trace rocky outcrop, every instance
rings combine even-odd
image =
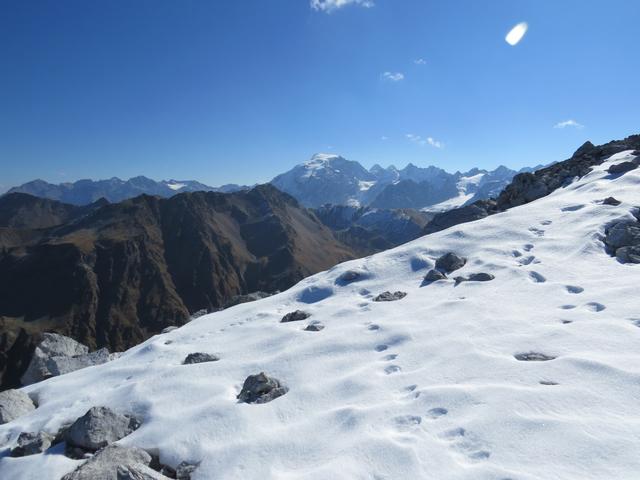
[[[251,375],[246,379],[240,392],[237,397],[240,402],[247,403],[260,404],[269,402],[287,393],[289,388],[282,385],[280,381],[274,378],[268,376],[263,372],[256,375]]]
[[[450,273],[463,267],[466,263],[466,258],[461,257],[452,252],[448,252],[437,259],[435,264],[435,268],[445,273]]]
[[[640,165],[640,161],[636,160],[632,161],[627,161],[612,165],[607,170],[609,174],[616,175],[620,175],[628,172],[635,169]]]
[[[461,223],[465,223],[482,219],[493,213],[496,209],[496,204],[494,200],[481,200],[472,204],[458,208],[452,209],[435,215],[433,219],[425,226],[423,233],[428,234],[443,230]]]
[[[117,413],[106,407],[93,407],[83,416],[77,419],[66,431],[64,436],[67,444],[88,451],[96,451],[128,435],[137,429],[141,425],[141,421],[134,416]]]
[[[30,397],[24,391],[12,389],[0,392],[0,424],[4,424],[12,421],[17,418],[27,414],[34,410],[36,408]]]
[[[443,280],[447,278],[445,274],[442,272],[436,269],[432,269],[427,272],[427,273],[424,278],[424,282],[427,283],[431,283],[439,280]]]
[[[0,251],[0,389],[22,385],[20,381],[44,332],[53,332],[70,337],[94,350],[123,351],[162,331],[166,326],[181,326],[192,318],[190,312],[217,310],[232,301],[244,301],[250,292],[272,292],[288,288],[305,277],[357,256],[354,252],[335,238],[331,230],[289,196],[268,185],[232,194],[209,192],[184,193],[168,199],[142,196],[116,204],[106,204],[61,225],[36,229],[0,228],[0,233],[10,231],[19,242]],[[29,218],[23,211],[19,218]]]

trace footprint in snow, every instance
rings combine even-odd
[[[401,367],[397,365],[389,365],[384,369],[385,373],[385,374],[389,375],[400,372],[401,371]]]
[[[576,308],[578,306],[571,304],[566,304],[561,306],[558,308],[565,310],[571,310]]]
[[[533,250],[534,246],[533,244],[525,244],[522,249],[528,252],[532,250]]]
[[[514,249],[512,252],[513,257],[518,258],[522,256],[522,252],[519,251]]]
[[[415,415],[401,415],[403,416],[398,416],[393,419],[396,427],[399,430],[406,430],[414,428],[418,426],[422,423],[422,417]]]
[[[581,204],[579,205],[570,206],[562,208],[561,207],[561,211],[566,212],[571,212],[580,210],[586,206],[587,205]]]
[[[540,222],[541,225],[546,226],[551,225],[553,223],[552,220],[544,220]]]
[[[436,419],[446,415],[448,414],[448,410],[446,408],[440,407],[430,409],[427,413],[430,418],[435,419]]]
[[[534,227],[530,227],[529,230],[530,232],[539,237],[541,237],[545,235],[545,230]]]
[[[398,356],[398,354],[387,354],[389,355],[385,355],[383,358],[384,361],[390,361],[395,360]]]
[[[542,275],[537,272],[533,271],[529,273],[529,275],[530,279],[535,283],[542,283],[546,282],[546,278]]]
[[[579,294],[583,292],[584,292],[584,288],[577,286],[567,285],[565,287],[568,293],[575,294]]]
[[[388,345],[382,344],[375,346],[375,351],[380,352],[382,352],[388,349]]]
[[[380,328],[380,326],[376,324],[372,324],[367,327],[367,330],[372,331],[378,331]]]
[[[440,436],[447,441],[451,442],[452,448],[458,452],[464,455],[470,460],[474,461],[485,460],[489,458],[491,454],[491,452],[483,448],[485,444],[475,435],[465,430],[464,428],[459,427],[454,429],[443,432]]]
[[[532,255],[529,256],[523,257],[522,257],[517,260],[517,262],[521,265],[529,265],[535,261],[536,257]]]
[[[593,312],[600,312],[606,309],[606,306],[597,302],[590,302],[585,305],[586,309]]]

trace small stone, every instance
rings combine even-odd
[[[167,326],[169,327],[165,327],[161,332],[161,334],[165,334],[175,330],[179,328],[178,326]]]
[[[77,447],[90,451],[95,451],[125,437],[137,429],[142,424],[139,420],[133,416],[120,414],[106,407],[93,407],[84,415],[76,420],[65,433],[65,439],[68,444]]]
[[[4,424],[10,422],[19,417],[27,414],[34,410],[35,410],[35,405],[29,396],[24,392],[20,390],[11,389],[0,392],[0,424]]]
[[[323,324],[322,324],[318,321],[314,322],[313,322],[306,326],[304,330],[307,331],[314,332],[318,332],[324,329],[325,328]]]
[[[301,310],[296,310],[296,311],[288,313],[281,319],[281,323],[286,323],[296,321],[301,321],[306,319],[310,317],[312,315],[308,313]]]
[[[42,431],[37,433],[25,432],[20,433],[18,440],[18,444],[11,452],[11,456],[16,457],[21,457],[41,453],[48,449],[52,444],[54,440],[54,436]]]
[[[453,253],[449,252],[442,256],[437,259],[435,265],[436,269],[440,270],[446,273],[449,273],[461,268],[466,264],[466,258],[460,257]]]
[[[199,352],[195,353],[192,353],[187,356],[182,364],[188,365],[186,364],[195,364],[199,363],[212,362],[220,360],[220,359],[217,355]]]
[[[260,404],[269,402],[283,395],[288,392],[288,388],[282,385],[279,380],[268,376],[263,372],[256,375],[250,375],[245,381],[241,391],[237,397],[241,402]]]
[[[376,302],[385,302],[396,301],[404,298],[407,294],[406,292],[398,291],[392,293],[388,291],[386,291],[376,296],[373,300]]]
[[[439,280],[443,280],[447,278],[445,274],[438,270],[434,269],[428,271],[424,278],[424,282],[427,283],[431,283]]]
[[[613,206],[617,206],[621,204],[622,202],[618,200],[613,197],[606,197],[602,202],[602,204],[607,205]]]

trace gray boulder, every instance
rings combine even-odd
[[[20,433],[18,440],[18,445],[11,450],[11,456],[16,457],[21,457],[41,453],[47,450],[53,443],[55,436],[42,431],[37,433],[25,432]]]
[[[249,403],[260,404],[269,402],[287,393],[289,389],[282,385],[280,381],[274,378],[268,376],[263,372],[256,375],[250,375],[245,381],[241,391],[237,397],[240,402]]]
[[[121,414],[117,413],[106,407],[92,407],[85,415],[77,419],[69,428],[65,433],[65,439],[68,444],[90,451],[95,451],[108,445],[128,435],[137,429],[141,425],[141,421],[134,416]]]
[[[387,302],[396,301],[404,298],[407,294],[406,292],[398,291],[392,293],[388,291],[386,291],[376,296],[373,300],[376,302]]]
[[[197,353],[192,353],[187,356],[182,364],[188,365],[186,364],[195,364],[199,363],[212,362],[220,360],[220,359],[217,355],[199,352],[195,352]]]
[[[524,353],[518,353],[513,356],[520,361],[548,361],[553,360],[557,357],[537,352],[528,352]]]
[[[612,165],[607,169],[608,173],[616,175],[625,173],[635,169],[639,166],[637,161],[626,161],[624,162]]]
[[[308,313],[301,310],[297,310],[295,311],[287,314],[281,319],[281,323],[285,323],[304,320],[310,317],[312,315]]]
[[[29,366],[21,378],[22,385],[28,385],[56,376],[68,373],[83,368],[108,362],[114,358],[117,354],[112,354],[105,348],[89,353],[87,347],[66,336],[53,333],[45,333],[42,340],[35,350]]]
[[[450,252],[443,255],[437,259],[435,265],[436,269],[446,273],[450,273],[454,271],[463,267],[466,263],[466,259],[455,254]]]
[[[135,447],[126,447],[114,444],[106,447],[100,450],[92,457],[74,471],[64,476],[61,480],[118,480],[118,471],[125,472],[127,468],[135,470],[140,468],[140,465],[149,466],[152,460],[151,455],[143,450]]]
[[[625,263],[640,263],[640,222],[634,221],[629,221],[625,220],[614,224],[606,230],[605,243],[610,248],[610,253],[614,254],[619,261]]]
[[[0,392],[0,424],[4,424],[10,422],[19,417],[28,414],[36,408],[30,397],[24,391],[11,389]]]
[[[447,278],[445,274],[438,270],[434,269],[428,271],[424,278],[424,282],[427,283],[431,283],[439,280],[443,280]]]

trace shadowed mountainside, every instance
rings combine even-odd
[[[233,296],[259,290],[272,291],[285,289],[307,276],[354,257],[353,251],[335,239],[331,231],[292,198],[269,185],[263,185],[246,192],[227,194],[208,192],[185,193],[166,199],[144,195],[119,203],[80,208],[16,193],[0,198],[1,235],[0,252],[0,370],[3,388],[17,385],[41,332],[52,331],[67,335],[93,348],[107,347],[114,352],[129,348],[168,326],[186,323],[191,313],[202,309],[213,310],[220,307]]]

